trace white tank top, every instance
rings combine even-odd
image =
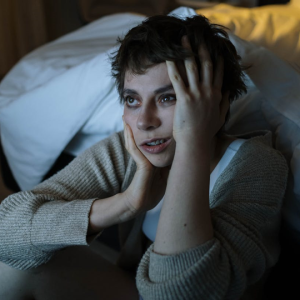
[[[229,145],[224,154],[213,171],[210,175],[210,181],[209,194],[210,194],[218,178],[230,162],[242,144],[244,143],[245,139],[236,139]],[[159,219],[161,210],[163,203],[164,197],[162,199],[157,205],[157,206],[147,212],[144,220],[142,229],[145,235],[153,242],[154,242],[156,234]]]

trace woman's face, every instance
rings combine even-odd
[[[136,145],[152,164],[157,167],[163,167],[171,165],[174,157],[176,144],[173,138],[173,119],[176,100],[175,93],[168,75],[167,68],[165,63],[161,63],[149,68],[145,74],[139,75],[133,75],[129,72],[125,72],[124,91],[123,95],[125,100],[124,109],[124,118],[126,123],[130,125],[133,133]],[[146,145],[152,142],[163,143],[156,145]]]

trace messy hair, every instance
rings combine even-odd
[[[224,74],[223,79],[222,92],[229,92],[229,100],[231,102],[247,91],[243,73],[244,67],[240,65],[240,56],[238,55],[234,46],[229,39],[224,27],[220,25],[212,24],[204,16],[199,15],[183,19],[173,16],[154,16],[147,19],[137,26],[131,29],[123,39],[118,39],[120,46],[119,50],[111,56],[112,74],[115,79],[121,103],[124,103],[123,93],[125,76],[126,70],[137,75],[144,74],[150,67],[168,60],[176,62],[182,61],[189,57],[194,56],[199,69],[201,62],[199,58],[198,51],[199,45],[204,42],[210,54],[213,66],[215,66],[219,56],[222,56],[224,60]],[[183,35],[187,35],[190,42],[192,51],[183,47],[181,42]]]

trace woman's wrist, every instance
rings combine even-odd
[[[210,157],[213,149],[212,148],[211,142],[209,139],[205,140],[204,139],[198,140],[197,141],[194,137],[194,140],[189,140],[185,139],[184,141],[181,141],[177,144],[176,142],[176,148],[175,155],[174,159],[180,159],[180,162],[183,158],[184,162],[197,161],[202,161],[210,160]]]
[[[133,218],[134,216],[128,208],[125,203],[124,198],[125,197],[124,193],[120,193],[111,197],[103,199],[98,199],[94,201],[91,207],[89,218],[88,235],[95,234],[101,231],[106,228],[116,224],[122,223]]]

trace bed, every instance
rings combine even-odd
[[[77,156],[96,142],[122,129],[122,107],[119,103],[117,92],[110,71],[109,55],[117,49],[116,40],[118,36],[122,36],[132,27],[144,20],[145,16],[131,13],[122,13],[103,17],[32,52],[21,60],[9,73],[0,84],[0,123],[2,148],[12,174],[21,190],[28,190],[40,183],[62,153]],[[246,73],[249,92],[234,103],[230,121],[227,126],[228,131],[235,134],[261,129],[273,130],[276,148],[284,154],[290,165],[291,174],[284,209],[284,219],[290,235],[300,244],[300,77],[300,0],[292,0],[289,4],[268,6],[253,8],[239,8],[224,4],[219,4],[212,8],[194,10],[183,6],[170,13],[183,17],[201,13],[209,18],[211,22],[221,24],[230,29],[230,38],[240,53],[243,63],[253,65]]]

